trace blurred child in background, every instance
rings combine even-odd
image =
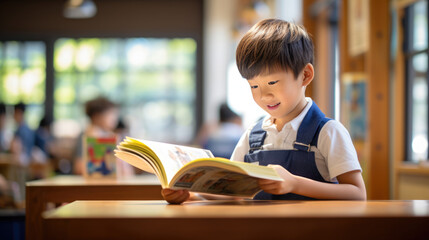
[[[99,97],[89,101],[85,103],[85,112],[88,118],[89,118],[89,122],[86,128],[83,132],[78,139],[77,146],[77,152],[76,150],[77,157],[75,158],[74,169],[74,174],[82,174],[84,169],[84,164],[82,159],[83,151],[82,146],[83,142],[82,140],[82,136],[102,138],[118,137],[115,131],[118,124],[119,114],[119,108],[115,103],[104,97]],[[126,176],[135,174],[132,167],[124,162],[119,160],[117,172],[122,176]]]
[[[19,103],[14,106],[14,112],[13,116],[17,127],[15,131],[14,136],[12,140],[10,148],[12,153],[17,155],[21,164],[25,166],[29,165],[31,161],[32,157],[32,151],[34,146],[35,134],[33,130],[29,128],[26,122],[24,116],[25,118],[26,105],[22,103]]]

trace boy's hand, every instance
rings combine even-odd
[[[259,179],[258,182],[262,190],[268,193],[277,195],[284,194],[292,192],[295,188],[296,182],[295,176],[288,171],[286,169],[279,165],[271,165],[271,164],[267,166],[274,168],[276,171],[284,181],[278,181],[263,179]]]
[[[167,189],[162,189],[161,193],[164,198],[168,203],[173,204],[180,204],[189,199],[190,195],[189,191],[185,190],[174,190],[166,188]]]

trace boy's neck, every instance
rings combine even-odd
[[[294,110],[293,109],[289,115],[284,118],[281,119],[277,118],[272,118],[272,123],[275,124],[277,131],[279,131],[280,132],[286,124],[297,117],[304,109],[308,103],[306,99],[305,98],[299,103],[298,103]]]

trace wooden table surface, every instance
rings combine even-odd
[[[285,239],[394,239],[410,239],[427,238],[429,234],[429,201],[316,201],[252,201],[216,201],[192,202],[181,205],[169,205],[164,201],[77,201],[44,214],[44,226],[46,239],[57,239],[60,235],[62,239],[133,239],[137,238],[154,239]]]
[[[86,180],[81,176],[72,175],[68,176],[59,176],[41,180],[26,182],[26,239],[43,239],[42,217],[42,213],[47,210],[48,203],[68,203],[77,200],[156,200],[163,199],[161,193],[161,187],[155,175],[150,174],[146,174],[140,176],[115,180]]]

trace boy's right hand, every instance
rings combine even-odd
[[[161,193],[164,198],[168,203],[173,204],[180,204],[189,199],[190,198],[190,194],[189,191],[185,190],[174,190],[166,188],[164,189],[162,189]]]

